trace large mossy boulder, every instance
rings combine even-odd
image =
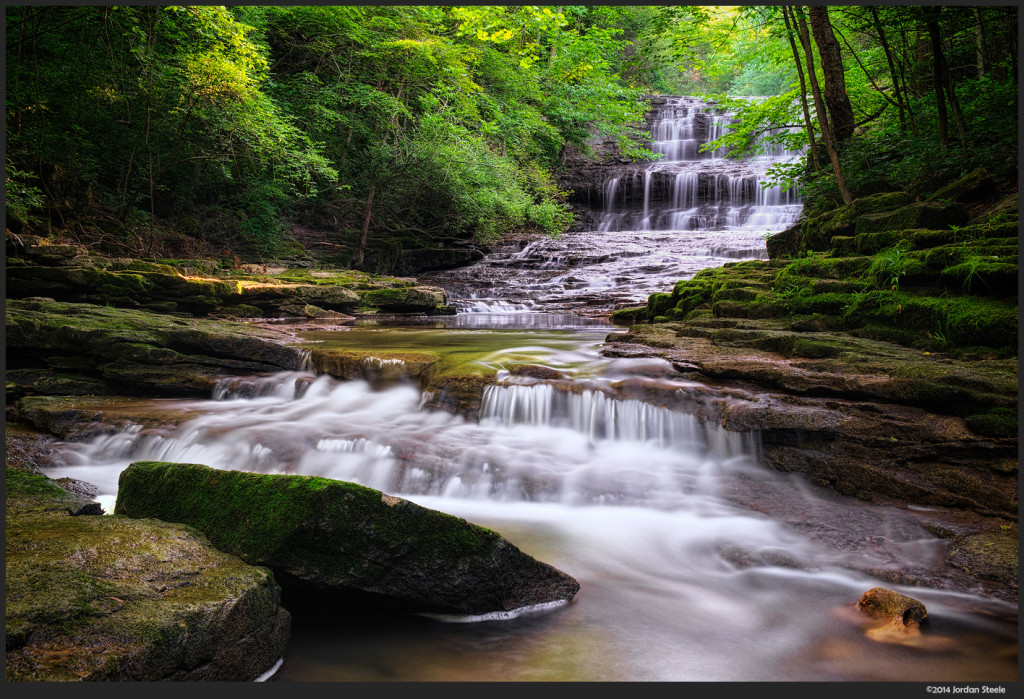
[[[858,219],[863,216],[871,216],[908,206],[914,202],[914,197],[904,192],[890,192],[859,198],[847,205],[813,216],[805,218],[793,226],[766,239],[767,252],[772,260],[803,255],[809,250],[828,250],[832,237],[853,235]]]
[[[269,670],[285,653],[290,633],[290,614],[280,606],[280,589],[269,571],[213,549],[202,535],[186,526],[155,521],[83,514],[82,498],[69,493],[44,476],[7,469],[6,478],[6,681],[47,681],[111,680],[128,681],[252,681]]]
[[[215,546],[251,564],[270,567],[285,589],[285,603],[314,598],[335,606],[396,611],[482,615],[571,600],[579,588],[578,582],[568,575],[529,556],[495,532],[460,519],[360,485],[311,476],[270,475],[220,470],[201,465],[136,461],[121,473],[115,513],[135,518],[152,518],[188,524],[204,532]]]

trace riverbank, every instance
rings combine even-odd
[[[1017,598],[1018,453],[1017,196],[978,170],[920,201],[907,192],[876,195],[806,219],[766,240],[770,259],[729,263],[678,282],[670,292],[651,294],[646,307],[618,310],[611,318],[630,330],[608,336],[607,356],[657,357],[670,361],[680,376],[710,387],[702,392],[720,397],[700,406],[707,418],[732,429],[757,429],[762,436],[764,464],[780,470],[800,472],[810,481],[856,497],[906,508],[931,508],[957,514],[966,528],[932,527],[949,542],[949,563],[1006,587],[1002,594]]]

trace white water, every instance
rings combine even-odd
[[[172,429],[129,428],[88,442],[63,445],[63,464],[49,473],[96,483],[107,511],[112,511],[120,471],[132,461],[147,459],[203,463],[217,468],[314,475],[356,482],[492,527],[523,550],[577,578],[582,587],[571,604],[510,618],[455,624],[421,617],[320,619],[296,616],[288,656],[270,681],[731,681],[826,680],[949,682],[1016,680],[1016,607],[964,594],[891,582],[886,573],[927,569],[942,560],[944,544],[919,526],[911,513],[871,505],[807,485],[799,477],[766,470],[758,464],[759,435],[732,433],[688,414],[663,390],[659,404],[615,398],[615,386],[630,376],[672,374],[665,360],[613,360],[600,357],[601,323],[544,313],[569,310],[580,315],[642,301],[705,267],[763,255],[763,235],[784,225],[796,204],[773,190],[761,191],[748,176],[706,176],[727,162],[714,154],[675,164],[669,201],[653,197],[666,163],[606,185],[607,200],[631,201],[632,214],[601,204],[607,221],[637,221],[635,229],[573,234],[498,255],[441,279],[463,281],[459,316],[432,320],[456,338],[499,328],[509,335],[505,349],[488,352],[480,361],[500,369],[501,384],[486,389],[479,421],[423,408],[427,397],[408,383],[377,390],[362,381],[341,382],[303,370],[263,378],[243,391],[224,388],[211,401],[176,401],[167,405],[205,413]],[[877,585],[900,590],[928,606],[930,647],[903,647],[870,641],[851,612],[861,593]],[[666,154],[682,159],[691,155],[685,115],[662,120]],[[541,382],[513,378],[505,369],[524,358],[569,373],[565,381]],[[387,347],[387,332],[366,338],[367,347]],[[436,335],[423,335],[423,350],[437,346]],[[673,229],[655,230],[674,215]]]
[[[308,474],[356,482],[492,527],[523,549],[579,579],[582,590],[569,605],[509,618],[450,625],[443,620],[390,619],[385,628],[357,616],[344,625],[297,617],[290,652],[272,680],[602,680],[649,681],[864,679],[1006,679],[1007,661],[997,659],[1016,639],[1005,621],[968,611],[979,600],[940,590],[899,586],[862,571],[874,569],[927,566],[942,555],[942,545],[904,514],[840,497],[757,465],[757,435],[731,433],[672,408],[610,397],[614,384],[641,368],[651,370],[659,360],[601,360],[591,336],[580,335],[574,347],[562,340],[548,349],[548,365],[565,368],[564,358],[590,357],[582,392],[512,377],[486,391],[479,421],[421,408],[423,395],[410,384],[375,391],[363,381],[342,382],[304,372],[289,372],[265,379],[253,398],[225,393],[220,401],[171,401],[164,407],[206,411],[173,431],[130,429],[89,442],[64,445],[65,465],[50,472],[96,483],[108,512],[113,505],[119,472],[133,460],[169,460],[266,473]],[[941,653],[890,647],[867,640],[849,613],[862,592],[881,584],[923,600],[936,624],[933,637],[979,638]],[[781,504],[817,527],[803,530],[760,513],[759,506]],[[845,535],[854,546],[838,547],[814,533]],[[536,330],[523,330],[522,344],[509,354],[544,348],[528,344]],[[885,539],[882,548],[858,548],[863,539]],[[1008,614],[1009,606],[988,602],[989,609]]]
[[[758,156],[728,160],[720,150],[702,151],[703,145],[725,133],[732,116],[693,98],[675,97],[659,108],[652,125],[651,150],[664,156],[657,162],[609,168],[606,180],[586,198],[595,230],[567,233],[556,239],[539,238],[520,248],[500,249],[470,267],[431,274],[426,281],[446,288],[461,313],[500,312],[568,312],[597,316],[618,308],[645,304],[649,294],[669,290],[678,280],[690,278],[700,270],[744,259],[767,259],[765,239],[796,221],[802,204],[794,189],[786,191],[779,185],[766,186],[768,167],[800,156],[775,146]]]

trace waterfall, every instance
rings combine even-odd
[[[619,399],[598,390],[575,392],[549,384],[493,385],[485,387],[481,407],[481,422],[508,425],[518,424],[563,426],[586,436],[591,445],[610,441],[647,443],[663,449],[680,449],[724,459],[746,456],[758,459],[759,439],[756,434],[730,432],[716,424],[700,422],[695,416],[632,399]]]
[[[655,107],[651,127],[651,151],[663,155],[660,161],[635,166],[629,171],[613,171],[598,194],[602,204],[596,229],[603,232],[626,231],[694,231],[752,227],[771,233],[796,220],[802,206],[794,191],[782,192],[780,186],[767,184],[766,171],[771,165],[801,155],[769,140],[783,131],[775,130],[760,137],[757,146],[759,154],[748,158],[726,159],[722,148],[708,150],[705,145],[727,134],[733,116],[712,104],[691,97],[672,97]]]

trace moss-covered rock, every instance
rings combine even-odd
[[[302,308],[309,305],[337,312],[353,312],[361,306],[368,311],[439,314],[451,313],[444,289],[418,285],[414,279],[383,277],[350,270],[316,273],[309,270],[281,269],[274,274],[265,266],[250,265],[243,269],[216,272],[201,261],[175,261],[115,260],[79,255],[74,263],[55,265],[39,260],[13,266],[7,280],[8,297],[17,298],[46,295],[60,301],[191,313],[199,315],[224,315],[243,306],[260,310],[245,317],[273,317],[289,314],[281,306]]]
[[[989,172],[984,168],[978,168],[961,178],[944,186],[929,197],[926,201],[953,201],[963,203],[967,203],[991,196],[995,189],[995,184]]]
[[[854,228],[855,234],[860,235],[878,232],[925,228],[940,230],[968,224],[970,214],[963,206],[953,203],[931,202],[917,202],[892,211],[886,211],[858,216]]]
[[[360,303],[365,307],[388,312],[405,313],[432,313],[439,309],[447,309],[447,295],[442,289],[422,286],[402,287],[374,289],[365,292],[360,295]]]
[[[810,250],[826,250],[830,248],[832,238],[839,236],[851,236],[855,231],[859,216],[873,215],[907,206],[913,203],[913,197],[905,192],[890,192],[860,198],[845,206],[810,217],[783,231],[769,237],[766,242],[768,254],[771,259],[795,258],[804,255]]]
[[[280,590],[270,572],[217,551],[196,531],[178,524],[109,516],[71,516],[78,499],[44,476],[8,470],[6,476],[6,680],[11,681],[44,681],[117,680],[252,681],[271,668],[285,653],[290,630],[290,615],[280,605]]]
[[[32,298],[6,301],[7,365],[20,373],[16,381],[26,392],[58,394],[78,393],[179,396],[208,396],[215,381],[225,376],[299,368],[300,352],[284,344],[292,339],[284,333],[239,324],[203,319],[189,319],[126,309]]]
[[[259,474],[219,470],[195,464],[136,462],[121,473],[115,513],[131,517],[155,517],[166,521],[186,523],[204,532],[215,546],[253,564],[271,567],[286,587],[286,604],[293,588],[295,595],[329,592],[335,603],[367,605],[406,611],[477,614],[508,611],[528,606],[570,601],[580,585],[568,575],[523,553],[496,532],[360,485],[316,477]]]
[[[326,374],[343,379],[363,379],[373,383],[420,379],[437,361],[437,357],[423,353],[367,350],[350,350],[313,348],[310,352],[310,361],[314,370],[319,374]]]

